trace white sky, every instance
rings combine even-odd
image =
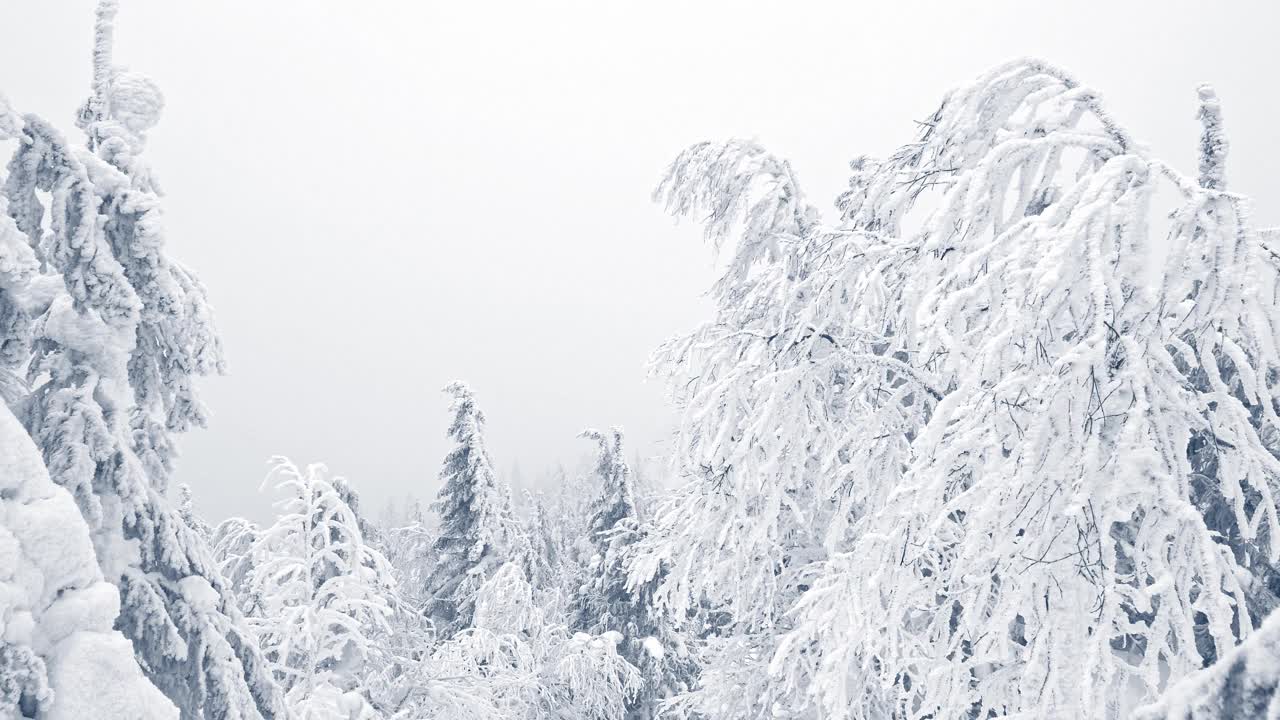
[[[489,418],[491,451],[505,472],[518,462],[525,480],[588,449],[573,437],[583,426],[621,424],[644,453],[658,453],[671,421],[660,384],[645,379],[646,356],[662,339],[693,326],[708,309],[700,295],[713,279],[712,258],[694,225],[675,226],[648,198],[664,167],[684,146],[700,140],[752,136],[792,162],[812,199],[826,209],[844,185],[848,158],[906,143],[946,90],[1015,55],[1035,55],[1062,66],[1103,93],[1115,118],[1170,162],[1193,173],[1198,133],[1195,86],[1212,81],[1222,100],[1231,143],[1230,186],[1258,199],[1257,220],[1280,225],[1274,171],[1279,97],[1276,2],[904,2],[582,1],[439,2],[295,0],[122,0],[117,25],[116,61],[155,77],[167,96],[166,116],[151,136],[149,157],[166,190],[170,250],[199,273],[211,291],[229,355],[231,375],[203,383],[213,427],[184,437],[178,479],[192,483],[201,511],[213,521],[231,514],[266,516],[270,500],[257,490],[269,455],[283,453],[300,462],[322,460],[352,480],[372,510],[405,491],[433,497],[447,418],[440,388],[455,377],[471,381]],[[93,0],[1,0],[0,88],[20,111],[41,113],[67,130],[88,86]]]

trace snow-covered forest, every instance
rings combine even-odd
[[[200,378],[224,373],[224,350],[205,285],[167,249],[163,198],[147,157],[147,133],[160,121],[161,88],[113,61],[117,0],[100,0],[85,61],[86,99],[76,118],[42,118],[0,100],[0,142],[9,155],[0,182],[0,718],[187,720],[600,720],[1122,718],[1165,720],[1280,717],[1280,231],[1254,225],[1250,202],[1228,183],[1233,149],[1228,140],[1231,116],[1210,85],[1188,88],[1188,111],[1199,119],[1197,168],[1163,163],[1073,74],[1039,59],[1015,59],[955,88],[886,155],[852,160],[847,190],[829,203],[808,195],[791,164],[751,140],[725,139],[689,145],[654,182],[658,209],[701,226],[722,270],[702,324],[656,348],[649,364],[679,417],[667,457],[642,463],[620,427],[583,428],[579,440],[588,464],[556,472],[541,491],[520,490],[495,464],[487,435],[484,387],[449,383],[425,432],[443,431],[451,447],[443,457],[418,459],[439,493],[375,513],[361,501],[361,484],[310,458],[271,457],[259,482],[274,505],[270,521],[206,516],[198,493],[174,479],[183,435],[212,421],[199,395]]]

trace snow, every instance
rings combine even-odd
[[[193,575],[184,578],[178,582],[179,588],[184,597],[189,605],[198,612],[213,613],[218,612],[219,595],[205,578],[197,575]]]
[[[657,638],[651,636],[643,639],[642,646],[647,654],[654,659],[659,661],[663,659],[665,655],[665,651],[661,643]]]
[[[134,718],[150,720],[177,719],[178,709],[144,678],[134,659],[132,644],[118,632],[90,631],[76,631],[59,645],[56,655],[48,661],[50,685],[54,688],[55,696],[52,709],[43,720],[82,720],[86,718]]]
[[[146,75],[130,71],[117,69],[110,87],[110,111],[113,118],[121,123],[133,133],[141,133],[152,128],[158,123],[164,104],[163,95],[158,85]]]
[[[22,124],[21,116],[13,110],[6,97],[0,93],[0,141],[6,140],[20,136]]]
[[[59,590],[57,600],[47,607],[41,621],[41,634],[37,637],[34,646],[39,653],[55,652],[60,643],[85,629],[104,631],[109,630],[119,612],[119,595],[113,584],[97,581],[85,587]]]
[[[98,717],[124,717],[152,720],[177,718],[177,709],[144,677],[134,658],[132,644],[112,628],[119,609],[118,589],[104,580],[97,564],[86,524],[69,493],[51,482],[35,446],[7,405],[0,404],[0,636],[8,644],[31,649],[44,661],[53,698],[40,701],[41,717],[47,720]]]
[[[0,288],[8,289],[25,285],[38,269],[38,261],[25,236],[7,213],[8,201],[0,196]]]
[[[1280,696],[1276,692],[1280,684],[1280,613],[1273,612],[1253,635],[1209,668],[1188,676],[1168,690],[1158,703],[1139,709],[1132,720],[1212,720],[1231,718],[1280,718]]]

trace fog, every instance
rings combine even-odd
[[[556,462],[572,463],[588,446],[574,437],[584,426],[622,425],[639,454],[660,457],[673,418],[660,382],[646,379],[646,356],[664,338],[692,327],[709,311],[702,294],[714,278],[714,259],[695,226],[674,224],[648,197],[667,163],[688,143],[750,136],[791,161],[813,201],[826,209],[843,186],[850,157],[882,154],[909,140],[946,90],[1011,57],[1033,54],[1061,66],[1101,91],[1114,117],[1167,161],[1193,173],[1197,148],[1196,84],[1211,81],[1221,97],[1231,142],[1230,188],[1255,197],[1258,222],[1280,224],[1275,175],[1266,165],[1280,108],[1272,76],[1280,65],[1273,34],[1280,14],[1272,3],[1238,4],[1226,19],[1204,2],[975,3],[547,2],[463,3],[121,0],[116,45],[117,61],[155,77],[167,95],[164,119],[150,137],[148,155],[165,189],[170,252],[197,271],[210,290],[228,352],[230,374],[203,383],[213,423],[184,437],[177,479],[192,484],[201,512],[213,521],[231,514],[264,517],[270,498],[258,490],[268,456],[285,453],[299,462],[322,460],[349,479],[374,509],[409,492],[429,501],[446,444],[444,384],[469,380],[489,418],[490,447],[500,470],[532,484]],[[0,35],[0,88],[19,111],[37,112],[68,128],[88,88],[93,9],[91,0],[6,1]]]

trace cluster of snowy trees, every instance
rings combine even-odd
[[[1010,62],[947,96],[914,140],[882,159],[858,158],[832,217],[811,206],[790,165],[752,142],[699,143],[677,157],[655,195],[674,216],[697,218],[727,260],[711,320],[660,348],[653,361],[680,413],[663,490],[639,483],[619,429],[583,431],[595,461],[519,497],[493,467],[477,397],[465,383],[449,385],[449,440],[435,503],[372,519],[353,485],[320,465],[273,458],[264,485],[277,499],[271,523],[201,519],[188,487],[170,487],[178,434],[206,423],[195,379],[223,370],[222,350],[201,282],[166,253],[160,193],[142,151],[164,101],[152,81],[112,64],[113,0],[99,2],[90,96],[76,122],[86,138],[72,143],[48,121],[0,106],[0,140],[12,147],[0,199],[0,717],[231,720],[794,718],[974,720],[999,717],[1202,719],[1280,714],[1280,507],[1280,256],[1271,249],[1280,232],[1252,227],[1246,199],[1227,190],[1223,113],[1211,88],[1200,88],[1200,168],[1192,178],[1150,156],[1076,79],[1040,61]]]
[[[236,599],[291,713],[301,718],[596,718],[653,717],[659,700],[690,684],[692,668],[686,649],[667,655],[672,630],[627,585],[626,568],[639,526],[634,485],[619,431],[583,433],[600,443],[598,467],[555,499],[558,507],[581,507],[580,489],[591,484],[597,492],[575,534],[566,524],[549,522],[548,498],[528,496],[517,506],[509,486],[499,482],[484,442],[484,417],[469,386],[449,385],[452,419],[447,432],[454,445],[444,460],[432,521],[415,520],[404,527],[380,528],[361,514],[357,492],[318,463],[301,468],[284,458],[274,458],[267,480],[279,496],[275,521],[265,528],[234,517],[206,532],[222,576],[235,579]]]

